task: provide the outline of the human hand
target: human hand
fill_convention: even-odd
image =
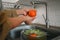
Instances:
[[[27,13],[25,17],[25,22],[26,24],[31,24],[33,20],[36,18],[36,14],[35,15],[31,13],[32,16],[29,15],[28,14],[29,11],[31,12],[33,10],[35,9],[25,10],[26,13]],[[31,10],[31,11],[30,11]],[[35,11],[34,12],[35,12]]]
[[[25,22],[28,21],[33,21],[35,18],[35,16],[32,17],[28,15],[28,12],[31,10],[36,10],[34,9],[24,9],[20,10],[16,10],[17,14],[21,17],[21,14],[23,18],[24,16],[24,20]],[[36,14],[35,13],[35,15],[36,15]]]
[[[27,12],[26,14],[25,10],[21,9],[22,10],[19,9],[17,10],[16,11],[16,12],[18,16],[22,15],[26,16]]]
[[[11,24],[10,23],[11,28],[13,28],[18,26],[23,22],[25,22],[27,24],[31,24],[32,22],[35,18],[36,17],[32,17],[28,16],[27,12],[31,9],[26,10],[28,9],[21,9],[23,10],[18,9],[17,11],[16,9],[16,12],[18,16],[16,17],[12,17],[10,18],[9,16],[8,20]]]
[[[25,21],[26,24],[31,24],[32,22],[36,17],[34,17],[26,16]]]

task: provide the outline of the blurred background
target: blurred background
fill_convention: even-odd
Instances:
[[[33,24],[37,29],[44,30],[42,31],[47,32],[48,36],[47,34],[47,40],[60,40],[60,0],[0,0],[0,10],[5,9],[14,9],[18,8],[16,9],[29,8],[27,9],[31,8],[35,8],[37,10],[37,14],[36,19],[32,22],[32,26]],[[17,33],[19,37],[20,35],[20,31],[16,32],[16,35]],[[34,4],[35,1],[37,4]],[[25,23],[21,23],[23,24]],[[25,25],[23,25],[23,26],[24,26]],[[47,27],[47,28],[46,29],[46,27]],[[19,40],[19,39],[18,38],[18,40]]]

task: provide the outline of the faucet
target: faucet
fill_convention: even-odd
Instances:
[[[47,26],[46,28],[48,28],[46,29],[50,28],[49,24],[49,20],[47,19],[46,21],[46,17],[45,19],[44,14],[42,14],[43,17]]]
[[[36,1],[32,1],[33,2],[31,2],[33,6],[34,4],[34,9],[36,7],[35,4],[44,4],[46,7],[46,17],[45,19],[44,15],[42,15],[45,21],[46,25],[46,29],[50,28],[49,27],[49,21],[47,15],[48,17],[47,12],[47,3],[46,2]]]

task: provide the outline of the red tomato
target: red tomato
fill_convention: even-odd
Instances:
[[[35,17],[36,15],[36,10],[29,10],[28,15],[31,17]]]
[[[34,33],[29,36],[33,37],[36,37],[38,35]]]

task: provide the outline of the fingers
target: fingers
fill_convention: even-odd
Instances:
[[[33,21],[36,17],[32,17],[31,21],[32,20]]]
[[[18,16],[19,15],[27,15],[27,13],[23,10],[16,10]]]
[[[28,21],[32,21],[36,18],[34,17],[32,17],[28,16],[27,12],[31,9],[25,9],[19,10],[20,9],[16,10],[16,11],[19,16],[19,17],[23,17],[24,16],[26,18],[23,20]],[[22,14],[23,16],[21,16]]]
[[[26,15],[29,15],[27,13],[29,10],[32,10],[28,8],[28,9],[27,8],[24,8],[24,9],[19,9],[15,11],[17,12],[17,15],[23,15],[26,16]],[[32,9],[33,10],[33,9]]]
[[[32,21],[36,18],[34,17],[29,17],[29,19],[26,19],[25,24],[29,24],[27,25],[32,24]]]
[[[27,15],[26,17],[25,15],[26,21],[32,21],[37,17],[31,17]]]

